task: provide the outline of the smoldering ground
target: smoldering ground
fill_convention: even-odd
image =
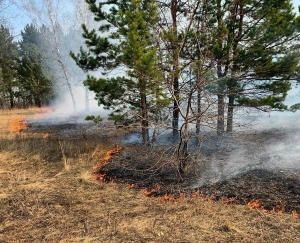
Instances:
[[[200,141],[192,137],[190,147],[197,163],[201,168],[198,180],[193,186],[199,186],[229,179],[239,174],[255,169],[263,169],[275,171],[300,169],[300,143],[298,139],[300,132],[300,111],[294,113],[286,111],[284,112],[272,112],[268,113],[260,112],[256,113],[251,112],[251,117],[245,111],[236,122],[240,128],[237,127],[237,131],[230,135],[219,138],[208,133],[203,133],[200,137]],[[93,94],[90,95],[90,110],[86,112],[84,107],[85,93],[84,88],[79,88],[75,90],[79,106],[76,112],[72,111],[70,100],[66,96],[62,101],[54,106],[53,111],[42,119],[34,120],[30,120],[30,124],[41,125],[55,125],[70,128],[78,129],[84,125],[92,127],[96,127],[94,123],[85,121],[86,116],[92,114],[106,118],[110,112],[99,107],[94,99],[92,99]],[[159,129],[154,144],[157,147],[162,147],[167,148],[172,146],[172,135],[170,131],[166,129]],[[140,145],[142,141],[142,137],[138,129],[127,132],[118,142],[123,144],[132,145]],[[295,86],[289,93],[285,103],[289,106],[300,101],[300,88]],[[154,130],[150,130],[150,137],[152,137]]]
[[[163,195],[167,192],[178,196],[180,192],[191,192],[199,190],[202,194],[208,196],[215,195],[215,199],[223,199],[234,198],[235,203],[245,204],[255,199],[261,200],[264,207],[268,209],[279,208],[284,204],[287,211],[300,210],[300,163],[299,152],[300,144],[298,138],[300,134],[300,111],[294,113],[290,112],[259,113],[256,117],[245,117],[236,122],[248,124],[232,134],[221,138],[208,133],[202,134],[200,146],[195,144],[195,139],[191,138],[192,143],[190,147],[193,153],[193,159],[190,167],[190,171],[183,179],[179,176],[176,166],[176,159],[172,152],[173,146],[170,131],[161,131],[153,148],[142,148],[141,143],[141,137],[138,129],[125,131],[125,135],[119,136],[113,143],[125,145],[125,149],[118,154],[109,164],[103,167],[103,171],[109,180],[129,184],[136,184],[136,189],[149,188],[155,188],[156,184],[162,185],[161,189],[157,191],[157,195]],[[94,135],[98,133],[100,139],[109,139],[109,131],[115,132],[114,126],[105,122],[98,124],[84,120],[87,114],[103,115],[104,110],[98,107],[94,110],[86,112],[82,109],[75,112],[65,112],[64,103],[61,103],[58,109],[41,119],[30,119],[31,129],[46,129],[50,127],[62,134],[82,133]],[[299,90],[294,89],[287,102],[296,103],[299,98]],[[251,127],[247,122],[251,120]]]
[[[235,121],[239,126],[233,134],[210,142],[203,142],[204,146],[202,149],[205,159],[199,161],[199,166],[203,166],[199,178],[194,185],[196,187],[221,181],[228,180],[241,174],[244,174],[251,170],[286,171],[287,173],[296,170],[300,170],[300,143],[299,139],[300,131],[300,111],[294,113],[289,111],[282,112],[276,111],[268,113],[262,112],[253,113],[253,111],[249,113],[245,112]],[[285,102],[288,107],[300,101],[300,88],[295,85],[289,93]]]
[[[128,183],[135,183],[141,187],[155,188],[156,182],[161,184],[166,188],[158,191],[157,196],[166,193],[173,193],[178,195],[179,191],[194,191],[198,190],[205,196],[213,195],[216,200],[225,200],[230,199],[234,203],[246,204],[252,200],[260,200],[263,208],[277,211],[281,208],[287,211],[300,210],[300,160],[299,153],[300,143],[298,139],[300,134],[300,112],[287,112],[257,113],[257,117],[249,117],[245,116],[235,123],[241,124],[241,129],[230,135],[219,138],[213,135],[206,134],[202,135],[203,140],[200,147],[194,144],[195,139],[191,138],[191,147],[195,155],[192,170],[183,183],[175,177],[176,169],[170,156],[163,157],[157,154],[156,159],[148,151],[141,157],[142,151],[138,146],[141,142],[141,135],[137,132],[128,133],[123,139],[123,143],[134,145],[134,149],[130,148],[119,155],[112,164],[108,165],[104,171],[121,182]],[[296,87],[290,93],[286,102],[288,106],[300,101],[300,90]],[[171,147],[170,132],[163,132],[157,140],[158,149],[167,144]],[[156,161],[148,164],[147,161]]]

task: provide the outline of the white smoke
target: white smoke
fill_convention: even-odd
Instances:
[[[260,112],[257,116],[253,117],[247,116],[242,119],[242,122],[246,123],[253,120],[248,129],[244,127],[241,131],[236,133],[234,138],[229,146],[233,149],[229,151],[220,150],[212,154],[204,164],[200,177],[195,187],[231,178],[238,174],[246,172],[253,169],[263,169],[281,171],[291,171],[296,169],[300,170],[300,111],[294,112],[287,111],[283,112],[274,111],[269,113]],[[300,87],[294,84],[292,90],[289,91],[285,104],[289,106],[300,102]]]

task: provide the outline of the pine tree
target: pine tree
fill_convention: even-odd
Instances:
[[[219,80],[217,86],[216,90],[218,98],[218,112],[217,131],[220,135],[224,133],[225,123],[225,97],[228,96],[227,127],[227,132],[231,132],[233,123],[233,109],[235,105],[239,105],[248,106],[266,109],[271,108],[284,109],[283,102],[287,92],[290,88],[288,81],[290,79],[299,62],[299,56],[294,54],[289,55],[291,43],[298,38],[299,18],[293,13],[291,1],[287,0],[258,1],[254,0],[240,1],[225,1],[217,0],[212,2],[216,7],[216,18],[215,20],[217,31],[212,31],[212,41],[216,40],[212,46],[212,50],[217,67],[217,76]]]
[[[107,108],[117,108],[120,114],[113,114],[111,117],[115,119],[132,116],[132,120],[140,120],[142,129],[143,143],[149,143],[149,111],[153,110],[153,106],[159,106],[159,103],[165,102],[164,94],[160,86],[161,79],[159,69],[157,65],[157,56],[152,28],[156,25],[158,21],[156,1],[152,0],[148,1],[144,0],[133,0],[129,1],[105,1],[96,6],[95,1],[88,1],[91,10],[96,16],[95,20],[100,21],[100,29],[103,35],[97,35],[95,30],[90,31],[83,25],[84,36],[88,50],[86,52],[82,47],[80,52],[76,57],[72,52],[71,54],[81,68],[85,70],[94,70],[101,68],[103,73],[113,70],[122,74],[118,74],[113,77],[108,76],[98,79],[89,75],[85,83],[90,89],[95,92],[99,103]],[[106,5],[113,5],[107,14],[106,10]]]
[[[169,1],[159,1],[159,10],[160,14],[159,27],[159,35],[158,48],[160,52],[160,56],[161,68],[164,73],[165,83],[171,96],[173,101],[172,114],[172,119],[173,141],[174,143],[180,136],[180,123],[179,121],[182,116],[182,102],[184,102],[183,95],[185,95],[181,87],[183,86],[184,74],[193,60],[186,59],[186,55],[184,52],[185,47],[188,43],[188,35],[194,20],[194,16],[202,0],[185,1],[179,0],[171,0]]]
[[[4,103],[9,102],[9,107],[12,108],[15,106],[15,96],[17,91],[18,85],[17,72],[18,64],[17,62],[18,58],[18,54],[17,43],[13,41],[13,37],[8,29],[2,25],[0,27],[0,60],[1,84],[0,88],[2,93],[2,97],[1,106],[4,106]]]
[[[44,100],[44,104],[47,97],[49,99],[52,95],[52,82],[47,76],[47,71],[44,65],[45,61],[45,56],[43,52],[39,46],[41,40],[39,31],[33,24],[25,26],[24,31],[21,31],[22,40],[19,44],[20,48],[20,68],[19,66],[20,83],[27,97],[22,96],[28,100],[31,105],[35,105],[41,107]]]

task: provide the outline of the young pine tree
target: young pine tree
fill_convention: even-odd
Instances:
[[[84,83],[88,86],[90,90],[94,91],[99,104],[109,108],[116,108],[121,115],[113,115],[112,118],[116,119],[131,116],[132,120],[139,120],[141,125],[143,141],[146,145],[149,141],[149,111],[156,105],[165,101],[164,93],[160,86],[161,84],[161,75],[158,67],[153,28],[158,23],[157,6],[155,0],[107,1],[103,1],[96,5],[95,1],[89,0],[90,10],[96,15],[95,19],[100,25],[99,29],[102,33],[98,34],[95,30],[89,31],[84,25],[83,27],[86,46],[88,50],[81,49],[79,55],[71,54],[79,66],[85,70],[95,70],[100,69],[104,74],[113,71],[114,75],[97,78],[92,76],[88,76]]]

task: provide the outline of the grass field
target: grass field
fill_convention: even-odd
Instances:
[[[99,183],[93,179],[92,172],[107,151],[115,147],[114,141],[107,138],[102,140],[94,133],[90,134],[85,131],[63,136],[53,130],[38,132],[25,132],[15,133],[10,131],[10,124],[16,119],[29,117],[41,111],[37,109],[26,110],[2,110],[0,117],[0,219],[0,242],[120,242],[153,242],[157,243],[168,242],[186,243],[211,242],[217,243],[234,242],[264,242],[295,243],[300,242],[300,219],[284,213],[278,214],[256,209],[250,209],[242,205],[225,205],[221,202],[212,201],[199,197],[187,197],[178,202],[163,202],[153,197],[146,197],[140,190],[128,189],[126,185],[114,183]]]

